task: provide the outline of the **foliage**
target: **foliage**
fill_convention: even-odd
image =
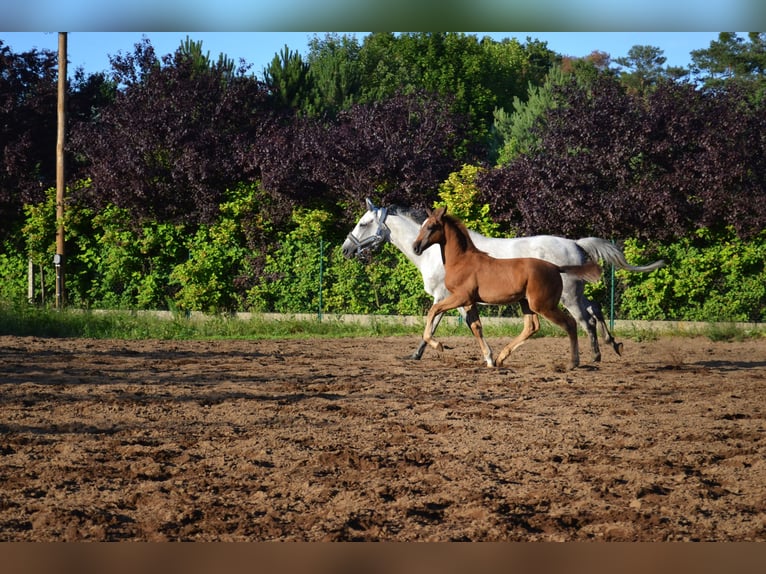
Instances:
[[[423,280],[418,270],[398,249],[387,243],[374,258],[374,262],[366,264],[356,261],[344,260],[339,248],[334,249],[330,273],[332,281],[329,285],[326,312],[392,315],[423,315],[433,302],[423,289]]]
[[[313,115],[325,115],[334,116],[340,111],[359,101],[363,78],[363,74],[359,61],[361,48],[355,37],[350,35],[327,34],[322,40],[316,36],[309,42],[308,70],[312,86],[312,93],[304,105],[307,112]]]
[[[429,304],[416,269],[393,247],[385,246],[371,265],[343,259],[338,243],[366,196],[378,203],[424,207],[439,201],[485,234],[552,233],[569,236],[596,235],[620,240],[632,237],[671,259],[705,260],[723,269],[748,256],[766,226],[766,118],[763,94],[763,34],[721,34],[709,49],[693,54],[701,85],[674,81],[657,47],[637,46],[611,70],[609,55],[594,53],[583,59],[561,58],[535,40],[499,42],[458,33],[373,33],[360,42],[350,36],[329,35],[312,40],[307,59],[285,47],[265,72],[264,84],[223,55],[214,61],[189,37],[175,53],[158,58],[147,39],[130,54],[113,57],[110,75],[76,72],[69,88],[70,147],[67,152],[66,279],[70,303],[79,307],[168,308],[184,311],[282,310],[312,312],[318,309],[318,271],[323,270],[322,308],[329,313],[422,313]],[[28,259],[38,268],[50,269],[56,223],[53,193],[57,58],[50,52],[15,54],[0,42],[0,271],[3,299],[25,301]],[[763,269],[754,264],[720,277],[690,270],[691,282],[672,274],[677,296],[669,293],[671,270],[629,275],[631,281],[653,280],[658,293],[635,296],[640,306],[630,313],[657,316],[760,316],[757,284]],[[694,284],[704,284],[713,295],[703,301]],[[53,272],[45,273],[46,292],[53,293]],[[605,286],[588,286],[601,297]]]
[[[263,85],[240,69],[234,74],[226,58],[212,65],[189,46],[159,60],[146,39],[132,55],[112,57],[114,82],[122,87],[111,104],[103,108],[95,120],[74,126],[71,145],[84,161],[82,167],[93,181],[83,199],[98,209],[110,203],[129,210],[137,220],[180,221],[194,224],[214,220],[225,189],[232,187],[241,179],[243,170],[241,147],[259,135],[259,116],[266,111],[266,91]]]
[[[281,52],[275,55],[271,62],[264,70],[264,81],[269,91],[271,99],[277,102],[279,108],[298,109],[305,106],[310,94],[311,86],[309,75],[309,64],[304,62],[299,52],[291,50],[286,44]]]
[[[479,39],[474,35],[450,32],[446,33],[374,33],[366,37],[359,56],[363,69],[362,101],[376,100],[396,92],[422,90],[452,97],[454,111],[469,118],[470,141],[485,147],[488,142],[493,111],[497,108],[509,108],[514,97],[524,97],[528,83],[540,81],[554,61],[554,55],[543,43],[531,41],[524,47],[516,40],[495,42],[488,38]]]
[[[0,250],[0,301],[19,303],[26,302],[28,261],[19,251],[10,248],[6,242]]]
[[[424,93],[399,94],[370,104],[358,104],[339,113],[335,122],[324,122],[314,118],[297,118],[287,129],[274,124],[271,135],[255,143],[254,161],[260,161],[264,187],[291,203],[311,207],[342,201],[348,204],[359,205],[377,189],[377,200],[408,205],[425,204],[424,196],[432,191],[456,166],[457,148],[461,145],[465,131],[464,119],[450,112],[448,99]]]
[[[699,77],[699,81],[706,87],[716,89],[734,84],[738,85],[751,93],[755,101],[763,102],[766,95],[766,32],[750,32],[744,37],[736,33],[722,31],[716,41],[711,41],[709,48],[691,51],[692,69]]]
[[[57,60],[55,52],[34,50],[16,55],[0,39],[0,219],[3,223],[0,233],[0,240],[8,240],[21,216],[23,202],[40,201],[43,189],[55,183],[55,149],[57,133],[56,122],[57,88]]]
[[[423,289],[422,278],[416,268],[398,250],[387,244],[375,256],[374,263],[367,264],[343,258],[339,243],[334,245],[323,239],[329,235],[332,219],[328,211],[299,209],[293,214],[294,228],[279,238],[279,244],[267,254],[264,270],[259,282],[248,293],[247,308],[257,311],[273,311],[285,313],[312,313],[393,314],[422,314],[430,302]],[[320,284],[322,290],[320,307]]]
[[[525,101],[518,97],[513,99],[513,113],[509,114],[504,110],[496,110],[494,117],[495,130],[503,142],[497,158],[497,165],[504,165],[520,156],[535,154],[541,152],[541,133],[544,128],[544,122],[546,114],[549,110],[557,106],[552,89],[553,84],[563,82],[566,76],[559,66],[550,71],[544,83],[540,86],[530,85]]]
[[[663,65],[667,60],[660,48],[653,46],[642,46],[636,45],[630,49],[627,56],[616,58],[615,63],[625,68],[620,77],[622,83],[631,91],[642,94],[647,92],[651,87],[656,85],[665,75]]]
[[[490,213],[490,205],[477,202],[479,190],[476,184],[476,177],[480,170],[479,167],[465,164],[460,171],[451,173],[445,182],[438,187],[440,200],[435,207],[443,206],[447,207],[448,212],[462,220],[469,228],[487,236],[496,236],[498,231],[498,224],[492,220]]]
[[[261,195],[258,186],[243,186],[227,193],[227,201],[220,206],[220,214],[217,222],[200,226],[195,234],[184,241],[184,246],[188,251],[188,258],[174,267],[169,276],[170,285],[177,287],[173,295],[173,305],[182,311],[234,312],[243,307],[247,290],[253,282],[250,275],[254,268],[250,265],[257,260],[259,253],[249,250],[247,237],[248,229],[268,230],[268,224],[261,219],[263,215],[258,208]]]
[[[550,233],[571,236],[633,237],[667,240],[686,234],[701,226],[718,227],[730,225],[744,238],[766,227],[766,189],[763,184],[766,166],[766,114],[740,90],[698,91],[688,84],[661,83],[646,97],[629,93],[617,78],[602,74],[591,85],[582,86],[574,79],[553,87],[555,98],[563,103],[546,111],[539,152],[520,156],[506,165],[479,175],[480,201],[491,204],[498,218],[523,234]]]
[[[247,307],[255,311],[298,312],[320,311],[320,269],[325,266],[326,255],[322,243],[322,237],[329,224],[331,217],[328,211],[299,209],[293,213],[293,229],[278,236],[276,249],[267,254],[262,277],[247,293]]]
[[[623,287],[621,303],[621,316],[630,319],[721,321],[744,321],[763,322],[766,318],[766,231],[747,241],[740,239],[732,227],[721,231],[700,228],[692,235],[668,244],[642,246],[635,240],[625,241],[625,254],[630,261],[663,258],[668,262],[667,266],[648,275],[618,271],[617,276]]]

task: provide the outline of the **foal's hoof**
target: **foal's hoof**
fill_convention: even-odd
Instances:
[[[618,356],[621,356],[622,354],[623,347],[623,343],[613,342],[613,347]]]

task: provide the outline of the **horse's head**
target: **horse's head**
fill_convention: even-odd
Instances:
[[[427,210],[428,215],[427,219],[423,222],[417,237],[413,243],[413,250],[417,255],[421,255],[429,246],[436,244],[442,244],[445,240],[443,218],[446,211],[446,207],[440,207],[433,211]]]
[[[360,219],[354,228],[348,235],[342,246],[343,255],[347,258],[355,256],[362,257],[377,249],[384,243],[389,240],[390,231],[385,223],[388,213],[387,208],[377,208],[370,199],[366,199],[367,210]]]

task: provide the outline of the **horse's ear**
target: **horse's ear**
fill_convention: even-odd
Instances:
[[[433,212],[429,207],[426,207],[425,210],[428,217],[430,218]]]
[[[372,202],[369,198],[366,198],[366,206],[369,211],[373,211],[376,209],[373,203]]]
[[[447,210],[446,206],[445,206],[437,208],[433,213],[433,216],[438,220],[440,220]]]

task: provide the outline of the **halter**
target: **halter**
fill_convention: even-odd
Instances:
[[[388,209],[384,207],[380,208],[376,208],[369,198],[366,202],[368,210],[376,212],[376,217],[378,222],[378,226],[374,234],[362,240],[357,239],[352,232],[346,236],[355,246],[357,255],[360,256],[366,252],[376,249],[390,239],[390,229],[384,224],[388,214]]]

